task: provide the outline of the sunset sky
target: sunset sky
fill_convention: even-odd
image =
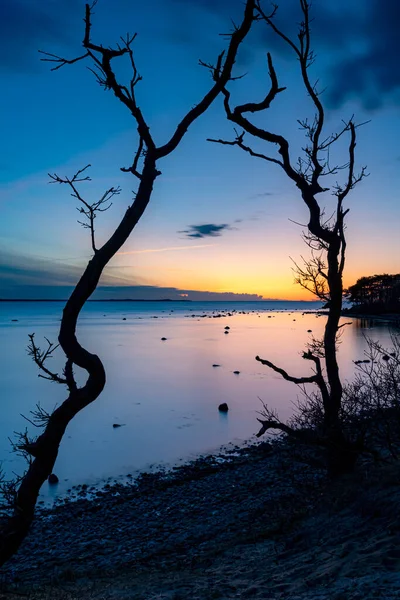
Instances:
[[[137,141],[135,123],[127,110],[112,94],[101,89],[83,61],[51,73],[48,63],[40,62],[39,49],[72,58],[82,53],[84,2],[76,0],[3,0],[0,27],[0,66],[3,81],[0,108],[2,147],[0,162],[0,298],[65,298],[90,257],[89,233],[77,224],[76,203],[65,186],[49,185],[47,172],[68,176],[90,162],[92,182],[83,184],[80,190],[89,198],[97,198],[107,187],[121,185],[122,191],[109,211],[97,219],[98,246],[108,238],[130,204],[137,180],[119,169],[131,164]],[[308,252],[301,239],[302,227],[292,222],[307,223],[307,211],[296,188],[278,166],[253,159],[239,149],[208,143],[207,137],[234,139],[219,98],[208,112],[192,126],[176,152],[158,164],[161,171],[148,209],[127,243],[104,272],[102,297],[173,298],[187,293],[189,298],[256,298],[313,299],[293,283],[292,262]],[[327,133],[340,129],[343,120],[354,114],[357,122],[371,121],[358,130],[357,167],[367,165],[370,174],[348,197],[346,286],[362,275],[399,272],[400,240],[400,134],[399,0],[314,0],[312,30],[317,60],[312,70],[327,110]],[[92,41],[114,46],[127,31],[139,33],[134,43],[137,66],[144,79],[137,88],[137,98],[158,146],[167,141],[182,116],[200,100],[211,84],[210,75],[197,61],[213,62],[227,43],[219,34],[231,30],[231,17],[239,23],[243,9],[242,0],[99,0],[93,20]],[[269,85],[265,52],[271,51],[280,85],[288,87],[262,117],[262,126],[291,140],[293,163],[304,142],[296,120],[312,115],[312,108],[299,78],[296,57],[263,23],[257,23],[238,56],[234,74],[247,76],[230,84],[233,102],[260,101]],[[280,0],[276,22],[291,34],[300,18],[298,0]],[[329,216],[333,204],[329,194],[319,197]],[[346,146],[341,142],[335,156],[340,163],[346,160]],[[129,82],[129,69],[122,64],[117,73]],[[200,295],[193,291],[240,294],[236,296]]]

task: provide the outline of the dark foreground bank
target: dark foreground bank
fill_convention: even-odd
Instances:
[[[144,474],[131,485],[115,485],[98,492],[94,500],[81,499],[41,513],[21,551],[5,567],[2,573],[2,598],[57,599],[124,599],[153,600],[257,598],[313,599],[400,598],[400,564],[399,467],[395,464],[379,467],[363,464],[352,478],[333,483],[327,481],[310,450],[287,443],[264,444],[220,457],[209,456],[166,473]]]

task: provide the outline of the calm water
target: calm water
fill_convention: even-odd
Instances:
[[[60,479],[59,492],[76,483],[95,483],[107,477],[125,475],[154,464],[169,463],[226,445],[253,438],[257,430],[256,413],[261,407],[260,398],[278,411],[283,420],[291,415],[298,389],[254,360],[257,354],[274,362],[296,376],[310,374],[310,365],[300,357],[311,332],[317,337],[321,336],[326,318],[302,311],[318,309],[319,303],[270,302],[252,303],[201,303],[149,302],[145,303],[90,303],[83,312],[77,333],[85,346],[100,355],[106,367],[107,385],[99,399],[80,414],[68,428],[55,469]],[[28,415],[38,402],[48,411],[65,398],[65,388],[39,378],[36,367],[26,354],[28,333],[36,332],[37,343],[42,343],[44,335],[55,342],[63,304],[54,303],[0,303],[0,396],[3,406],[0,428],[0,458],[7,473],[20,471],[22,463],[10,450],[8,438],[13,432],[32,427],[20,415]],[[364,323],[346,318],[353,323],[344,328],[339,357],[343,378],[352,378],[354,366],[352,361],[363,357],[366,334],[390,346],[390,331],[387,325]],[[54,371],[63,367],[62,353],[55,354],[51,367]],[[227,402],[230,409],[227,415],[218,413],[218,404]],[[222,311],[232,314],[223,318],[211,318]],[[123,427],[113,430],[112,423],[121,423]],[[226,325],[230,327],[228,335],[224,334]],[[42,494],[49,493],[47,483]]]

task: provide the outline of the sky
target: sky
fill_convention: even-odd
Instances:
[[[83,61],[52,72],[49,63],[41,62],[38,49],[72,58],[82,53],[84,2],[71,0],[0,0],[2,15],[0,23],[0,70],[3,84],[0,99],[0,128],[3,136],[0,157],[0,298],[66,298],[91,256],[90,236],[77,222],[76,202],[64,186],[49,183],[48,172],[68,176],[90,163],[91,182],[82,182],[81,193],[94,201],[110,186],[122,187],[109,211],[99,216],[96,223],[98,246],[108,239],[131,202],[136,179],[119,169],[131,165],[137,142],[135,123],[126,108],[110,93],[101,89]],[[293,281],[292,261],[309,254],[300,236],[309,215],[297,189],[278,166],[254,159],[237,148],[208,143],[207,138],[234,139],[234,132],[224,113],[221,99],[217,99],[209,111],[194,123],[175,152],[157,165],[163,174],[157,179],[150,205],[128,241],[104,271],[97,297],[224,299],[313,299]],[[368,167],[369,176],[348,196],[346,285],[352,285],[359,276],[399,272],[400,240],[400,151],[399,142],[400,71],[398,67],[400,10],[399,0],[313,0],[312,37],[317,59],[310,72],[318,84],[327,113],[326,133],[335,131],[354,114],[357,123],[369,122],[358,130],[356,165]],[[185,113],[198,102],[211,85],[210,75],[197,61],[213,62],[227,42],[220,34],[230,31],[233,22],[240,22],[243,0],[154,0],[150,4],[137,0],[99,0],[93,18],[92,41],[114,46],[127,31],[138,34],[134,44],[135,60],[143,79],[137,86],[137,98],[158,146],[166,142]],[[266,52],[271,52],[280,85],[287,88],[261,117],[262,126],[289,139],[294,163],[305,142],[296,120],[312,116],[312,107],[301,81],[295,56],[263,23],[257,23],[240,50],[234,72],[245,77],[229,83],[233,103],[261,100],[269,86]],[[292,36],[300,19],[299,0],[280,0],[276,22]],[[121,80],[129,81],[129,65],[122,60],[116,69]],[[329,193],[318,196],[328,215],[333,205]],[[340,144],[335,156],[340,163],[346,158],[346,144]],[[254,148],[269,153],[266,147],[254,142]]]

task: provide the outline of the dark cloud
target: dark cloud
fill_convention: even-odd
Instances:
[[[340,0],[334,3],[316,2],[311,7],[313,21],[311,26],[316,54],[321,56],[321,62],[329,59],[330,66],[321,79],[320,88],[326,86],[325,98],[329,107],[338,108],[350,99],[356,100],[367,110],[375,110],[391,100],[400,87],[400,70],[398,66],[398,57],[400,53],[400,38],[398,31],[400,20],[400,0],[385,0],[385,4],[378,0],[372,0],[368,3],[359,1],[349,3]],[[293,35],[293,11],[299,0],[286,0],[284,13],[280,7],[276,19]],[[278,52],[288,52],[288,47],[284,48],[281,41],[274,39],[269,31],[268,42],[274,44]],[[318,72],[318,61],[314,71]]]
[[[229,19],[232,18],[239,17],[243,12],[244,2],[232,2],[232,0],[195,0],[190,3],[208,11],[222,16],[223,17],[228,17],[227,25],[229,25]],[[184,6],[188,4],[187,0],[171,0],[171,2],[177,6]]]
[[[355,98],[367,109],[374,109],[393,99],[400,88],[400,70],[397,65],[400,51],[400,38],[398,31],[400,20],[400,1],[362,0],[328,2],[320,0],[312,5],[312,31],[316,52],[321,54],[321,62],[328,56],[331,65],[321,77],[321,87],[327,86],[325,98],[330,107],[338,107],[351,98]],[[1,0],[0,38],[0,71],[28,72],[39,68],[38,49],[54,51],[61,46],[72,44],[76,49],[76,41],[81,38],[83,3],[79,0]],[[169,35],[177,36],[176,43],[189,44],[199,37],[191,35],[198,24],[196,19],[191,18],[194,6],[206,13],[220,16],[228,31],[231,26],[231,19],[240,22],[244,4],[242,0],[180,0],[168,0],[174,24]],[[253,32],[240,51],[239,66],[251,63],[255,49],[263,48],[279,55],[290,55],[291,49],[262,23],[257,23]],[[276,21],[289,35],[295,36],[300,13],[298,0],[280,0]],[[131,15],[128,5],[120,0],[114,4]],[[270,3],[266,1],[264,5],[267,11]]]
[[[60,0],[56,2],[49,0],[44,0],[40,2],[36,0],[4,0],[1,4],[0,35],[0,70],[26,72],[38,69],[39,63],[39,56],[37,52],[40,48],[46,50],[48,45],[61,44],[67,43],[71,36],[71,23],[75,13],[82,5],[76,0]],[[79,18],[76,18],[76,24],[81,25]]]
[[[188,229],[177,232],[180,233],[184,233],[186,237],[191,238],[217,237],[222,235],[222,232],[233,228],[227,224],[216,225],[218,224],[203,224],[201,225],[190,225]]]
[[[269,197],[274,195],[274,193],[272,192],[263,192],[261,193],[254,194],[250,196],[249,195],[249,199],[253,199],[265,197]]]
[[[5,251],[0,247],[0,300],[14,299],[43,300],[66,300],[72,292],[83,271],[83,266],[71,265],[62,261],[36,258]],[[262,296],[255,294],[222,293],[145,285],[125,285],[123,279],[106,274],[102,279],[103,285],[98,286],[91,299],[100,300],[107,300],[111,299],[120,300],[126,299],[139,300],[161,300],[165,299],[176,300],[188,299],[201,301],[206,300],[245,300],[249,301],[262,300]]]
[[[400,91],[400,70],[398,64],[398,58],[400,54],[400,36],[398,32],[400,21],[400,0],[372,0],[368,2],[361,0],[328,2],[321,0],[312,4],[311,12],[313,20],[311,25],[314,48],[322,60],[329,59],[330,66],[323,75],[320,87],[327,87],[325,97],[328,106],[335,108],[339,107],[349,99],[356,99],[366,110],[373,110],[397,98],[396,94]],[[275,19],[276,24],[294,40],[296,37],[298,24],[301,19],[299,0],[276,0],[279,7]],[[262,23],[255,26],[250,42],[255,47],[261,46],[277,55],[289,57],[293,50]],[[219,14],[229,24],[231,18],[239,20],[244,2],[228,0],[193,0],[193,4],[211,13]],[[170,0],[174,4],[184,4],[187,0]],[[264,1],[265,10],[269,10],[270,2]],[[250,45],[247,39],[246,48]],[[315,70],[318,71],[318,61]]]
[[[100,286],[93,295],[93,299],[101,300],[114,299],[153,300],[163,300],[161,299],[204,301],[208,300],[223,301],[254,301],[263,299],[262,295],[253,294],[225,292],[213,292],[194,290],[181,289],[170,287],[144,286],[122,286],[118,287],[112,286],[108,287]]]
[[[392,99],[393,95],[400,87],[400,70],[398,66],[398,57],[400,53],[400,38],[398,31],[400,20],[400,0],[394,0],[371,0],[367,2],[356,0],[351,3],[340,0],[333,3],[322,1],[313,3],[311,9],[312,22],[311,27],[313,46],[317,56],[317,62],[313,72],[318,73],[318,65],[329,62],[329,66],[322,75],[320,88],[326,87],[325,99],[329,107],[337,108],[349,99],[355,99],[367,110],[376,109]],[[298,0],[281,0],[275,19],[276,24],[294,40],[297,32],[296,27],[300,17]],[[257,41],[278,55],[287,56],[291,53],[290,47],[265,27],[261,27],[262,34],[258,34]]]
[[[332,81],[328,94],[329,103],[335,107],[340,105],[349,98],[358,98],[366,109],[372,110],[381,107],[386,101],[391,99],[394,93],[400,89],[400,71],[398,63],[398,59],[400,52],[400,37],[398,31],[400,20],[400,0],[386,0],[384,4],[377,0],[372,0],[369,13],[365,23],[365,29],[359,37],[360,52],[353,54],[349,53],[340,60],[331,70],[330,74]],[[351,24],[346,23],[346,33],[350,40],[352,35]]]
[[[81,276],[85,265],[85,259],[79,260],[77,264],[71,264],[70,259],[53,259],[34,257],[8,251],[0,246],[0,296],[15,297],[15,293],[25,289],[57,289],[67,286],[71,291]],[[125,282],[120,277],[116,277],[106,273],[103,279],[107,283],[114,283],[117,285]]]
[[[0,263],[0,289],[4,290],[11,286],[38,285],[67,285],[75,284],[78,280],[81,273],[82,269],[68,264],[57,263],[45,259],[43,260],[5,252],[2,252]]]
[[[224,292],[224,293],[153,286],[99,286],[96,290],[91,298],[93,300],[146,300],[150,301],[169,300],[182,300],[205,301],[209,300],[220,301],[253,301],[264,300],[261,295],[253,294]],[[65,300],[69,297],[73,290],[73,286],[69,285],[21,285],[14,285],[1,289],[0,300]]]

